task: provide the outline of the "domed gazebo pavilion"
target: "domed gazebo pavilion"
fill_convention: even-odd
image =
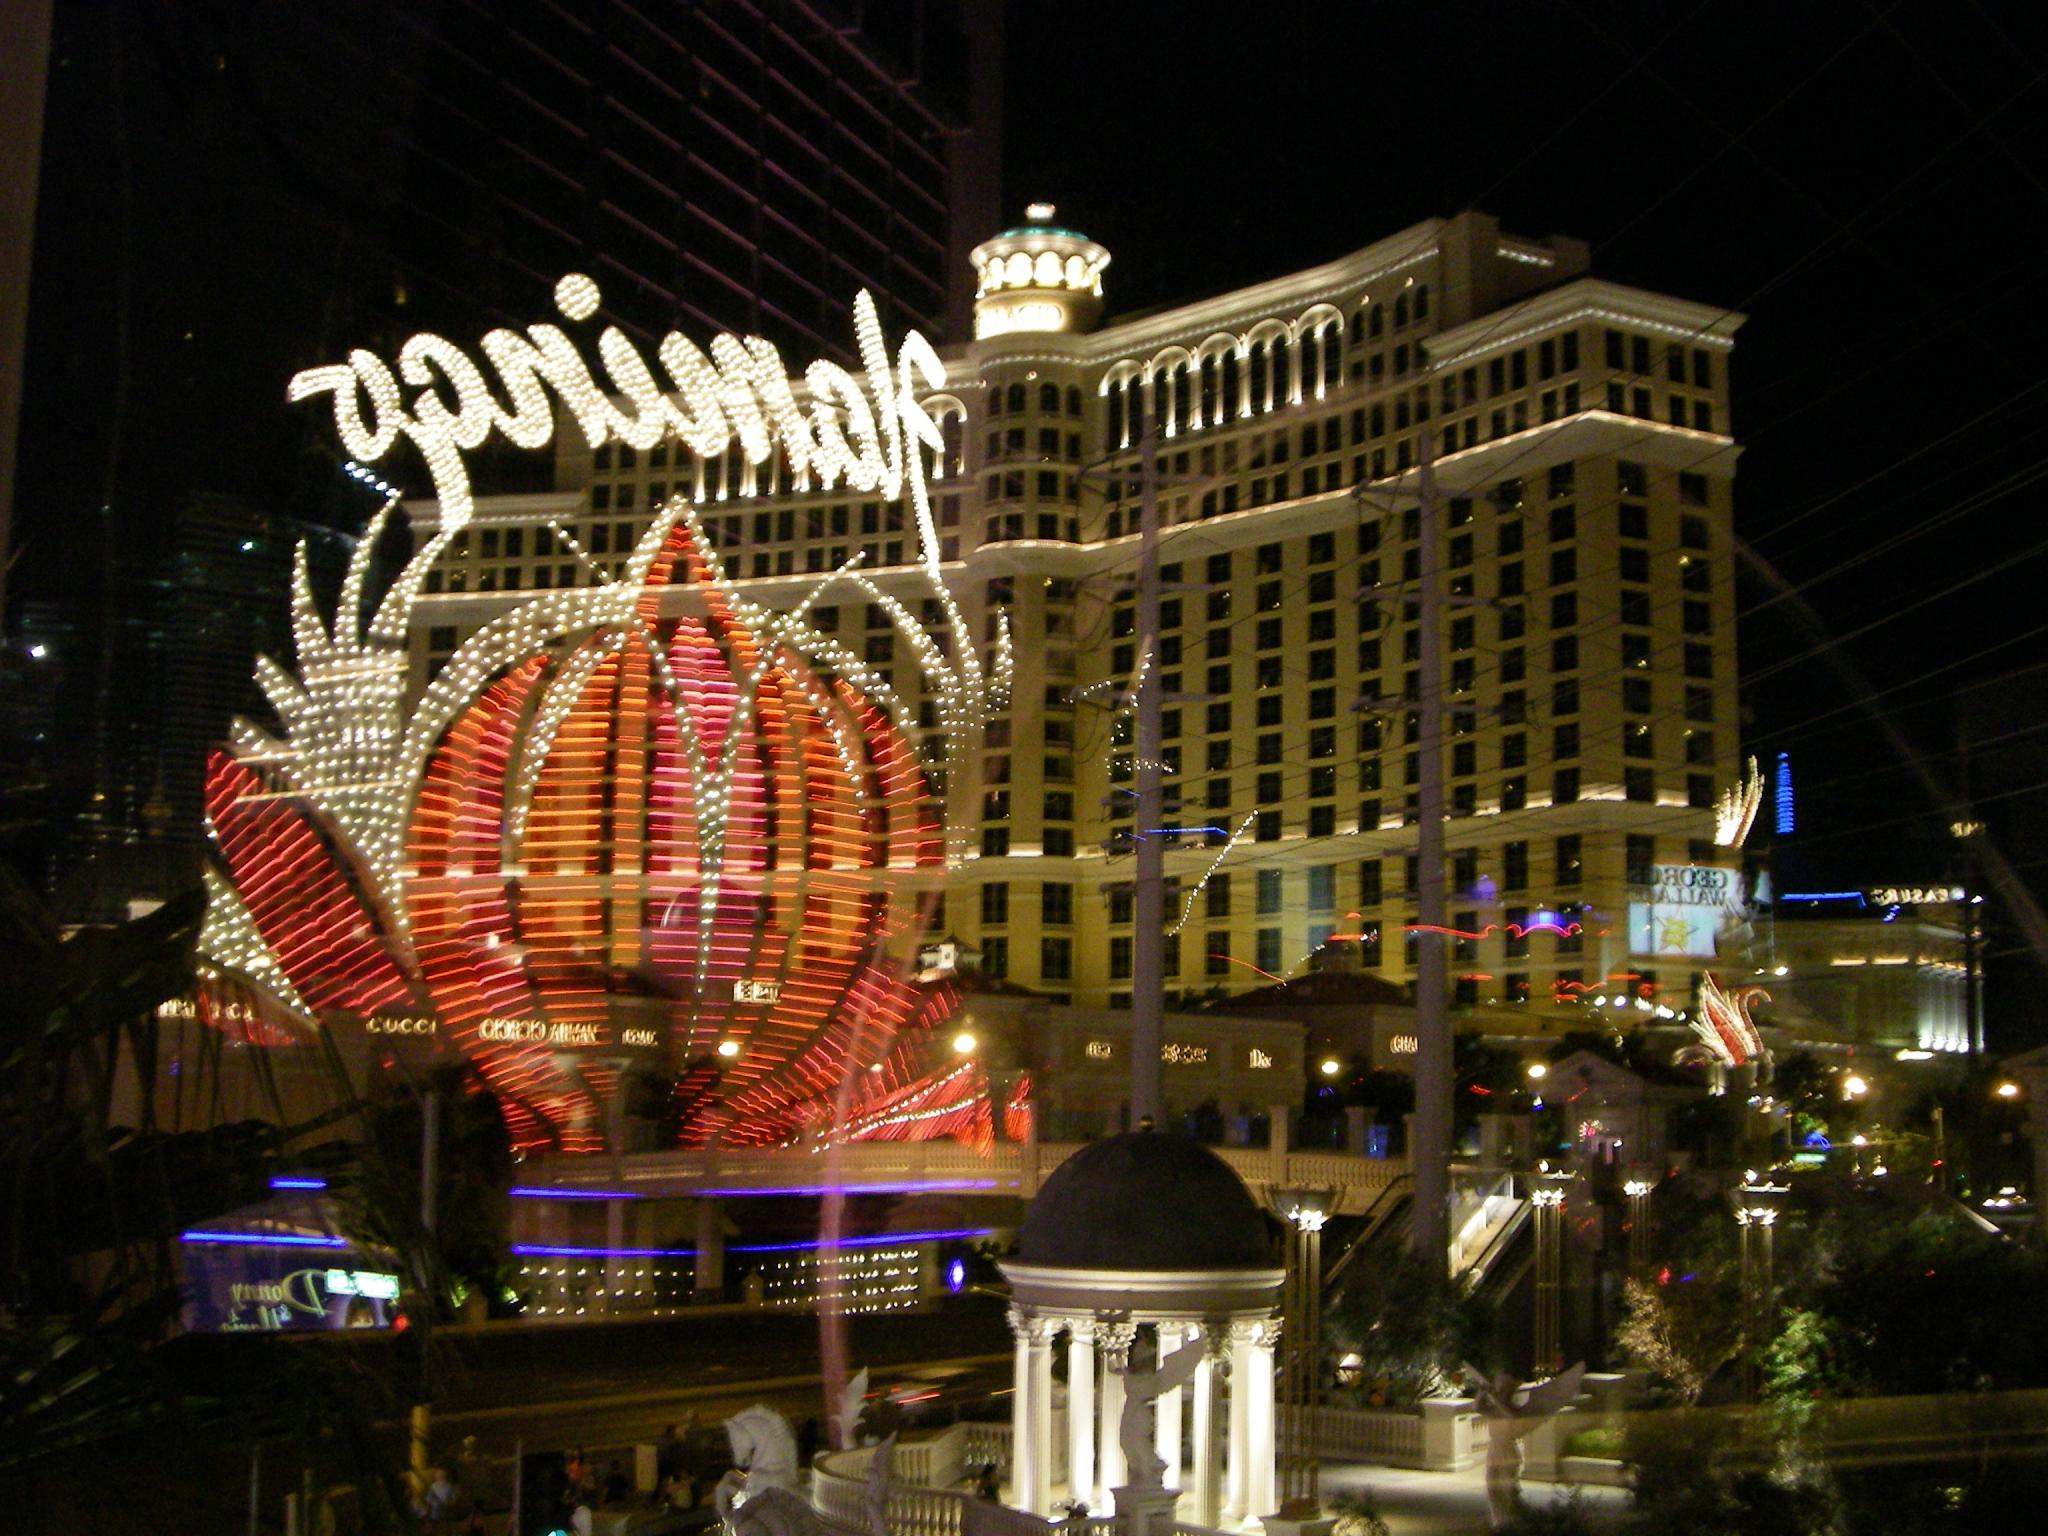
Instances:
[[[1053,1497],[1052,1349],[1060,1334],[1068,1339],[1069,1496],[1105,1513],[1127,1476],[1118,1434],[1133,1346],[1149,1329],[1160,1360],[1198,1340],[1206,1353],[1190,1384],[1158,1398],[1157,1451],[1166,1464],[1165,1485],[1192,1497],[1188,1518],[1205,1527],[1252,1525],[1275,1509],[1274,1357],[1283,1279],[1266,1219],[1238,1175],[1210,1150],[1178,1136],[1142,1130],[1093,1143],[1066,1161],[1047,1179],[1026,1213],[1016,1258],[1000,1265],[1014,1290],[1010,1321],[1016,1337],[1011,1500],[1034,1514],[1050,1514]],[[1193,1447],[1183,1466],[1184,1411]]]

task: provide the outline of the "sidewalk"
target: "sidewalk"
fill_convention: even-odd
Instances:
[[[1475,1466],[1456,1472],[1433,1472],[1323,1460],[1320,1471],[1320,1486],[1325,1503],[1335,1494],[1371,1488],[1392,1536],[1477,1536],[1488,1531],[1483,1467]],[[1625,1489],[1587,1486],[1577,1490],[1590,1523],[1597,1528],[1618,1526],[1629,1499]],[[1569,1491],[1564,1485],[1524,1482],[1523,1499],[1540,1507],[1565,1498]]]

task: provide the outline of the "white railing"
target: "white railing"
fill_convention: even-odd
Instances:
[[[823,1455],[814,1464],[811,1485],[813,1505],[828,1522],[851,1531],[867,1532],[866,1479],[874,1448],[866,1447]],[[891,1536],[961,1536],[964,1507],[974,1501],[964,1491],[920,1487],[892,1478],[884,1500],[884,1515]]]
[[[1325,1406],[1316,1409],[1316,1451],[1322,1456],[1408,1467],[1422,1467],[1425,1463],[1422,1413],[1396,1408],[1350,1409]]]
[[[951,1488],[961,1484],[967,1468],[966,1452],[971,1442],[971,1425],[960,1423],[914,1439],[899,1438],[894,1453],[891,1473],[896,1481],[928,1488]]]
[[[1001,1476],[1007,1477],[1011,1460],[1013,1426],[1008,1422],[970,1422],[960,1426],[967,1431],[964,1452],[965,1465],[974,1470],[993,1462]]]
[[[963,1192],[1018,1193],[1029,1196],[1058,1166],[1089,1143],[998,1143],[983,1151],[948,1140],[916,1143],[862,1143],[837,1150],[836,1176],[844,1182],[959,1180]],[[688,1194],[697,1188],[727,1186],[755,1191],[814,1187],[824,1181],[828,1155],[823,1148],[801,1146],[766,1149],[709,1149],[636,1154],[623,1159],[617,1181],[634,1192]],[[1256,1189],[1281,1183],[1337,1188],[1343,1214],[1364,1211],[1381,1190],[1406,1172],[1406,1161],[1319,1149],[1302,1150],[1221,1146],[1211,1148]],[[546,1165],[545,1180],[563,1186],[617,1187],[609,1160],[560,1159]]]

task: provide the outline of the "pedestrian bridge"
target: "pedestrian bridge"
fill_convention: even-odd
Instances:
[[[942,1192],[960,1196],[1033,1197],[1046,1177],[1087,1143],[1026,1140],[976,1148],[951,1141],[879,1142],[758,1149],[713,1148],[600,1157],[556,1158],[527,1163],[517,1193],[530,1198],[601,1199],[715,1198],[724,1196]],[[1386,1188],[1407,1174],[1406,1160],[1325,1149],[1276,1147],[1212,1147],[1262,1199],[1274,1188],[1326,1188],[1335,1191],[1337,1214],[1364,1214]]]

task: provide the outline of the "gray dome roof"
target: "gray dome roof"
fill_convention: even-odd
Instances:
[[[1030,1206],[1019,1235],[1019,1264],[1065,1269],[1160,1271],[1273,1268],[1276,1262],[1265,1219],[1240,1177],[1214,1152],[1178,1135],[1141,1130],[1092,1143],[1066,1160],[1048,1177]]]

